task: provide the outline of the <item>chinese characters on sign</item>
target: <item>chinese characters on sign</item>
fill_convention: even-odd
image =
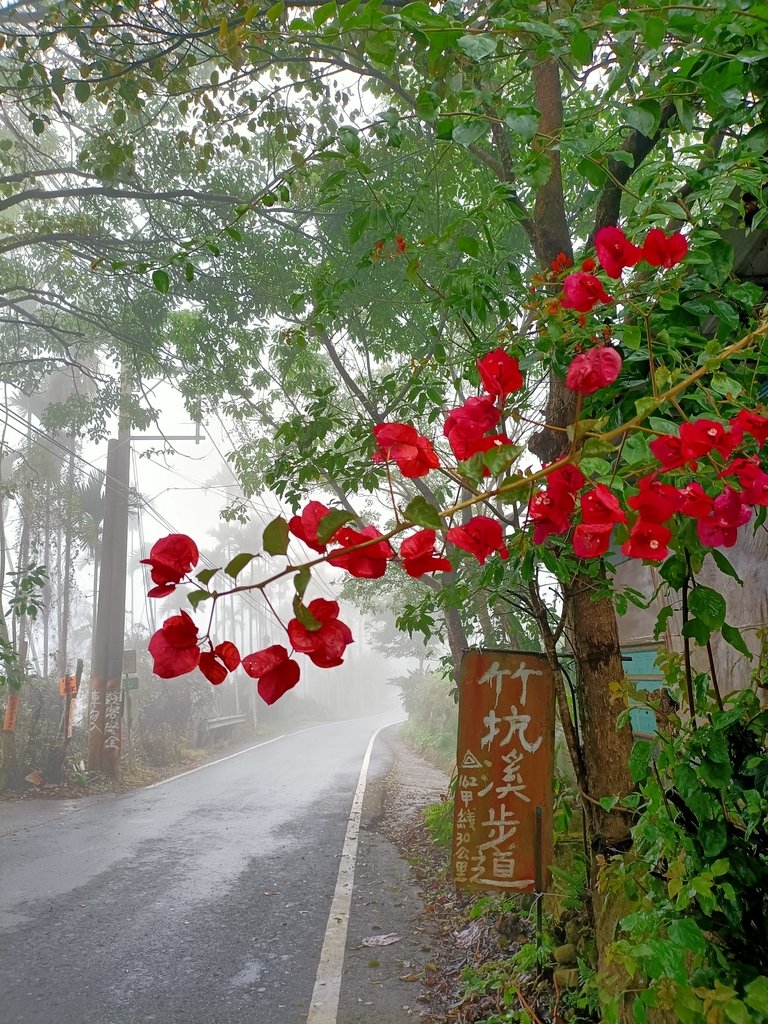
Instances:
[[[469,890],[533,892],[538,882],[546,887],[548,870],[552,860],[552,788],[554,733],[554,703],[553,680],[545,655],[496,651],[469,651],[464,654],[461,668],[458,745],[458,783],[456,793],[452,866],[456,885]]]

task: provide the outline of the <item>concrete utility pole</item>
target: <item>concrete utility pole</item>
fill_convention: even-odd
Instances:
[[[104,771],[115,776],[119,769],[122,711],[121,702],[122,664],[124,646],[130,469],[130,430],[126,417],[122,416],[117,438],[108,442],[101,572],[100,576],[91,675],[91,701],[89,727],[88,771]]]

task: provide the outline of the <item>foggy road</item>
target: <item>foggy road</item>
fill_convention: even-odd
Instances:
[[[321,725],[270,741],[186,775],[130,794],[69,801],[29,801],[0,805],[0,1018],[4,1024],[283,1024],[306,1021],[353,795],[368,742],[377,728],[402,717],[393,712],[368,718]],[[372,762],[372,776],[382,770],[381,756]]]

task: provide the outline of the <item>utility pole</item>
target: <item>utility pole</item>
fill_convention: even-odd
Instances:
[[[122,663],[124,647],[130,467],[130,430],[127,416],[122,413],[117,438],[108,441],[101,571],[100,575],[91,678],[91,702],[89,726],[88,771],[104,771],[113,776],[119,771],[122,709],[121,705]]]

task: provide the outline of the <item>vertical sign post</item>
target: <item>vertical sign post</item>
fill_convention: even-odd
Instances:
[[[548,660],[542,653],[493,651],[465,651],[461,666],[457,759],[458,777],[455,805],[452,869],[457,886],[472,891],[542,892],[548,886],[553,850],[552,821],[553,804],[554,706],[554,684]]]

